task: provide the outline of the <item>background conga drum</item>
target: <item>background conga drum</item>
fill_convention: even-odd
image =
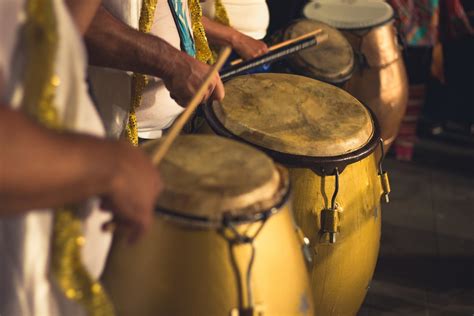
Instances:
[[[286,28],[283,34],[283,39],[287,40],[296,38],[316,29],[321,29],[328,35],[328,39],[322,43],[314,47],[309,48],[289,56],[287,62],[289,65],[287,72],[302,75],[329,83],[339,86],[343,85],[351,77],[354,67],[354,56],[352,48],[350,44],[341,32],[323,23],[315,21],[302,19],[294,22]],[[283,60],[282,64],[286,63]]]
[[[103,282],[119,315],[204,315],[208,316],[237,315],[313,315],[310,285],[302,250],[303,243],[296,231],[288,199],[289,193],[287,172],[281,167],[276,166],[269,157],[249,146],[216,136],[189,135],[178,138],[159,167],[166,187],[157,203],[156,216],[151,230],[134,245],[129,245],[121,229],[115,232],[112,245],[103,276]],[[152,141],[143,146],[151,154],[159,145],[160,141]]]
[[[378,126],[370,111],[356,99],[340,88],[302,76],[283,74],[260,74],[237,77],[225,83],[226,97],[222,102],[215,102],[204,107],[205,117],[212,130],[218,134],[250,144],[267,153],[278,162],[288,167],[293,191],[293,204],[296,221],[310,241],[313,259],[311,277],[315,310],[317,315],[355,315],[362,303],[374,271],[378,255],[381,225],[381,214],[380,197],[388,189],[386,179],[374,154],[380,140]]]
[[[305,16],[310,19],[323,22],[340,30],[351,44],[357,57],[356,66],[351,78],[343,88],[373,110],[380,124],[382,137],[387,151],[395,139],[406,108],[408,95],[408,85],[406,72],[397,38],[396,30],[393,24],[394,12],[390,5],[382,1],[376,0],[356,0],[352,1],[336,0],[318,0],[307,3],[303,11]]]

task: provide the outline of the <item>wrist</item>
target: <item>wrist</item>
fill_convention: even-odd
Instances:
[[[234,29],[229,27],[231,30],[228,43],[226,44],[229,45],[234,49],[236,49],[240,44],[242,36],[242,34]]]

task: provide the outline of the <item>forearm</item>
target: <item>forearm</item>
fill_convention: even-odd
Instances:
[[[90,25],[91,22],[94,17],[99,6],[102,0],[65,0],[66,5],[67,5],[72,16],[81,34],[84,34]]]
[[[29,209],[55,207],[80,201],[94,195],[100,195],[106,193],[113,181],[114,167],[115,162],[112,143],[89,136],[67,133],[58,133],[39,126],[19,113],[0,106],[0,215],[17,214]]]
[[[202,23],[206,32],[206,35],[210,43],[219,46],[225,46],[227,45],[233,47],[237,37],[239,35],[237,31],[231,27],[223,25],[204,16],[202,18]]]
[[[90,63],[94,65],[142,73],[162,78],[169,78],[175,69],[181,67],[186,66],[187,59],[191,58],[186,54],[175,48],[165,41],[155,36],[140,32],[130,27],[113,16],[105,8],[100,7],[85,37],[89,55]]]

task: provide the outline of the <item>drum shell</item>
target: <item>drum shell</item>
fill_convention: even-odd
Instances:
[[[341,30],[352,46],[360,61],[356,66],[352,76],[343,88],[370,108],[374,112],[381,127],[381,135],[384,141],[386,153],[396,137],[407,106],[408,94],[408,81],[405,67],[398,43],[396,31],[392,21],[380,26],[368,29],[356,30]]]
[[[339,192],[336,201],[343,209],[340,224],[340,231],[337,235],[336,243],[332,244],[321,240],[321,214],[323,210],[329,208],[334,190],[334,176],[322,176],[311,169],[320,170],[319,165],[312,168],[296,167],[297,163],[286,164],[282,161],[289,171],[292,190],[292,207],[296,223],[310,240],[313,256],[311,272],[311,283],[315,315],[355,315],[362,305],[371,281],[375,268],[379,251],[381,231],[381,205],[380,200],[383,190],[377,168],[378,159],[376,155],[380,153],[377,146],[371,154],[358,161],[346,165],[339,177]],[[216,133],[209,125],[205,123],[199,128],[198,133]]]
[[[233,269],[228,242],[217,229],[191,227],[157,215],[151,229],[136,245],[130,246],[120,231],[115,234],[114,239],[103,277],[104,284],[116,307],[118,315],[229,315],[232,309],[238,307],[239,298],[236,275]],[[254,242],[256,251],[252,272],[252,289],[255,305],[265,311],[265,315],[313,315],[310,285],[301,249],[302,245],[296,233],[289,204],[286,203],[279,212],[271,216],[266,222]],[[244,277],[250,257],[250,244],[235,246],[237,262]],[[262,221],[238,225],[237,229],[241,232],[251,226],[251,230],[258,228]]]
[[[339,192],[335,201],[343,211],[339,213],[340,223],[340,231],[336,235],[336,242],[331,245],[321,233],[322,220],[321,216],[322,210],[330,208],[332,195],[335,187],[335,181],[334,176],[319,176],[311,170],[306,168],[289,168],[290,178],[294,192],[293,207],[296,221],[306,236],[310,239],[314,256],[311,278],[315,310],[317,315],[355,315],[363,302],[371,281],[375,268],[378,255],[381,230],[381,213],[380,198],[382,191],[376,168],[375,155],[372,154],[362,160],[349,165],[345,169],[339,176]]]

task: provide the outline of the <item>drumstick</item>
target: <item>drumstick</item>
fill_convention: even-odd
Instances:
[[[221,69],[231,52],[231,48],[228,45],[221,50],[217,60],[194,96],[186,107],[185,111],[181,114],[172,127],[162,143],[152,154],[152,161],[155,166],[159,165],[169,150],[171,146],[194,111],[200,103],[207,90],[208,86],[215,75]],[[116,227],[116,221],[113,219],[103,224],[103,231],[113,231]]]
[[[327,33],[322,31],[313,36],[305,37],[302,39],[297,40],[273,50],[265,54],[249,60],[247,60],[233,66],[229,66],[220,72],[221,79],[224,81],[231,77],[240,75],[250,70],[265,64],[277,61],[302,50],[324,42],[328,37]]]
[[[229,56],[231,52],[231,48],[229,46],[225,46],[221,51],[215,64],[203,83],[195,95],[186,107],[185,111],[182,113],[173,125],[162,143],[152,155],[152,160],[154,165],[158,166],[168,151],[174,141],[181,131],[184,126],[200,103],[211,81],[215,75],[222,67]]]
[[[298,41],[311,37],[315,37],[323,32],[323,30],[321,29],[315,29],[315,30],[302,35],[297,37],[296,38],[287,40],[274,45],[269,48],[269,52],[280,48],[286,46],[290,45]],[[233,66],[243,62],[243,59],[236,59],[231,62],[230,65]]]

